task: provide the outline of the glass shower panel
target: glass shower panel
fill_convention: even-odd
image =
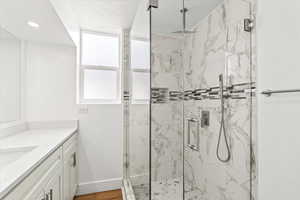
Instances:
[[[182,16],[181,11],[183,2],[180,0],[165,0],[159,2],[159,8],[151,8],[151,88],[152,92],[151,103],[151,200],[179,200],[183,199],[183,98],[182,100],[183,88],[182,43],[182,33],[174,33],[182,30]]]
[[[148,2],[144,0],[140,4],[137,11],[130,34],[130,65],[127,79],[129,84],[128,85],[130,96],[130,100],[128,112],[127,145],[127,154],[126,158],[127,176],[126,182],[128,187],[125,186],[127,199],[146,200],[150,200],[150,182],[149,184],[150,176],[150,116],[150,39],[150,12],[147,10],[148,6]]]
[[[184,35],[183,57],[185,98],[184,105],[184,133],[185,137],[184,158],[184,191],[185,199],[220,199],[243,200],[252,199],[255,171],[254,152],[252,147],[254,130],[253,109],[255,102],[251,90],[253,86],[254,72],[252,65],[251,33],[244,31],[244,19],[250,18],[251,3],[241,0],[211,1],[204,6],[197,0],[185,0],[185,6],[188,11],[188,26],[192,33]],[[223,103],[221,97],[223,93]],[[224,91],[220,92],[222,87]]]

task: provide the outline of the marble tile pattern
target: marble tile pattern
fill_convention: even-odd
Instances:
[[[153,181],[152,184],[152,188],[155,192],[152,193],[152,200],[172,200],[181,199],[183,196],[182,190],[178,190],[178,188],[180,188],[182,184],[182,180],[178,179],[170,179],[166,181]],[[140,185],[133,186],[135,197],[136,200],[148,200],[149,198],[149,185],[142,184]],[[130,200],[133,198],[129,199]]]
[[[137,185],[133,186],[133,190],[135,195],[135,199],[138,200],[149,200],[149,184],[139,184],[141,185]]]
[[[183,179],[182,181],[183,170],[183,101],[168,102],[163,104],[152,104],[151,119],[151,151],[152,155],[151,162],[151,200],[158,200],[177,199],[183,191]],[[152,83],[151,87],[167,88],[171,91],[183,91],[182,47],[183,43],[182,39],[173,37],[169,37],[158,35],[152,35]]]
[[[176,179],[176,178],[174,179],[169,179],[166,181],[158,181],[152,182],[152,190],[155,191],[150,194],[152,194],[151,197],[152,200],[178,200],[183,198],[183,194],[182,191],[184,191],[179,189],[182,188],[182,180],[180,179]]]
[[[129,146],[130,145],[128,141],[129,136],[129,129],[130,125],[129,121],[130,111],[130,106],[129,108],[130,102],[124,97],[125,92],[128,92],[130,88],[129,85],[129,79],[130,71],[129,66],[130,62],[130,30],[126,29],[122,31],[122,39],[123,37],[122,50],[123,55],[122,58],[122,79],[123,91],[122,89],[123,95],[123,128],[124,134],[123,147],[123,178],[126,179],[129,174],[129,171],[127,167]]]
[[[151,104],[151,151],[152,155],[151,162],[151,181],[165,181],[176,178],[182,177],[183,170],[182,172],[183,152],[182,148],[183,140],[183,101],[176,101],[162,104]],[[182,74],[183,70],[182,65],[182,53],[181,49],[182,45],[182,40],[175,38],[152,34],[152,70],[151,74],[152,78],[152,87],[167,88],[170,90],[181,91],[183,88],[183,78]],[[152,189],[152,194],[156,192],[154,187]]]
[[[187,147],[185,149],[185,157],[184,161],[185,173],[185,193],[186,199],[217,199],[246,200],[250,199],[250,129],[255,134],[255,120],[250,119],[255,115],[255,99],[249,97],[246,99],[237,100],[229,99],[225,101],[225,125],[232,155],[230,162],[224,163],[217,160],[216,153],[217,143],[219,134],[221,113],[219,100],[185,101],[184,106],[185,110],[184,115],[185,119],[192,118],[201,119],[201,111],[210,111],[210,125],[200,129],[200,151],[194,151]],[[255,69],[252,69],[250,63],[250,34],[243,31],[243,19],[249,16],[250,7],[248,1],[236,0],[229,0],[212,11],[209,16],[201,21],[195,29],[196,33],[185,37],[184,48],[185,86],[185,90],[207,87],[218,86],[218,75],[223,74],[226,79],[226,84],[237,83],[251,82],[254,78]],[[255,197],[256,157],[255,150],[251,157],[254,161],[252,167],[254,183],[253,197]],[[224,141],[224,137],[221,137],[221,155],[225,156],[226,152]],[[254,109],[251,115],[251,107]],[[185,130],[185,137],[187,134],[187,130]]]

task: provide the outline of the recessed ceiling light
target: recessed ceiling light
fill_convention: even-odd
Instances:
[[[36,29],[40,27],[41,26],[37,23],[32,21],[28,21],[27,24],[31,27],[36,28]]]

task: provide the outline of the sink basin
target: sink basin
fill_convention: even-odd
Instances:
[[[16,161],[22,157],[36,148],[36,146],[28,146],[24,147],[18,147],[4,148],[0,148],[0,170],[10,164]]]

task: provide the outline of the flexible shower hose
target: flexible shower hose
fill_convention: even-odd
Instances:
[[[224,104],[224,94],[223,96],[224,89],[223,80],[223,76],[222,73],[219,77],[220,93],[221,111],[221,118],[219,134],[218,140],[217,149],[216,153],[218,160],[225,163],[230,161],[231,157],[231,154],[230,149],[226,132],[225,123],[224,115],[225,111]],[[223,159],[220,155],[220,146],[222,133],[224,133],[224,137],[227,151],[227,157]]]

